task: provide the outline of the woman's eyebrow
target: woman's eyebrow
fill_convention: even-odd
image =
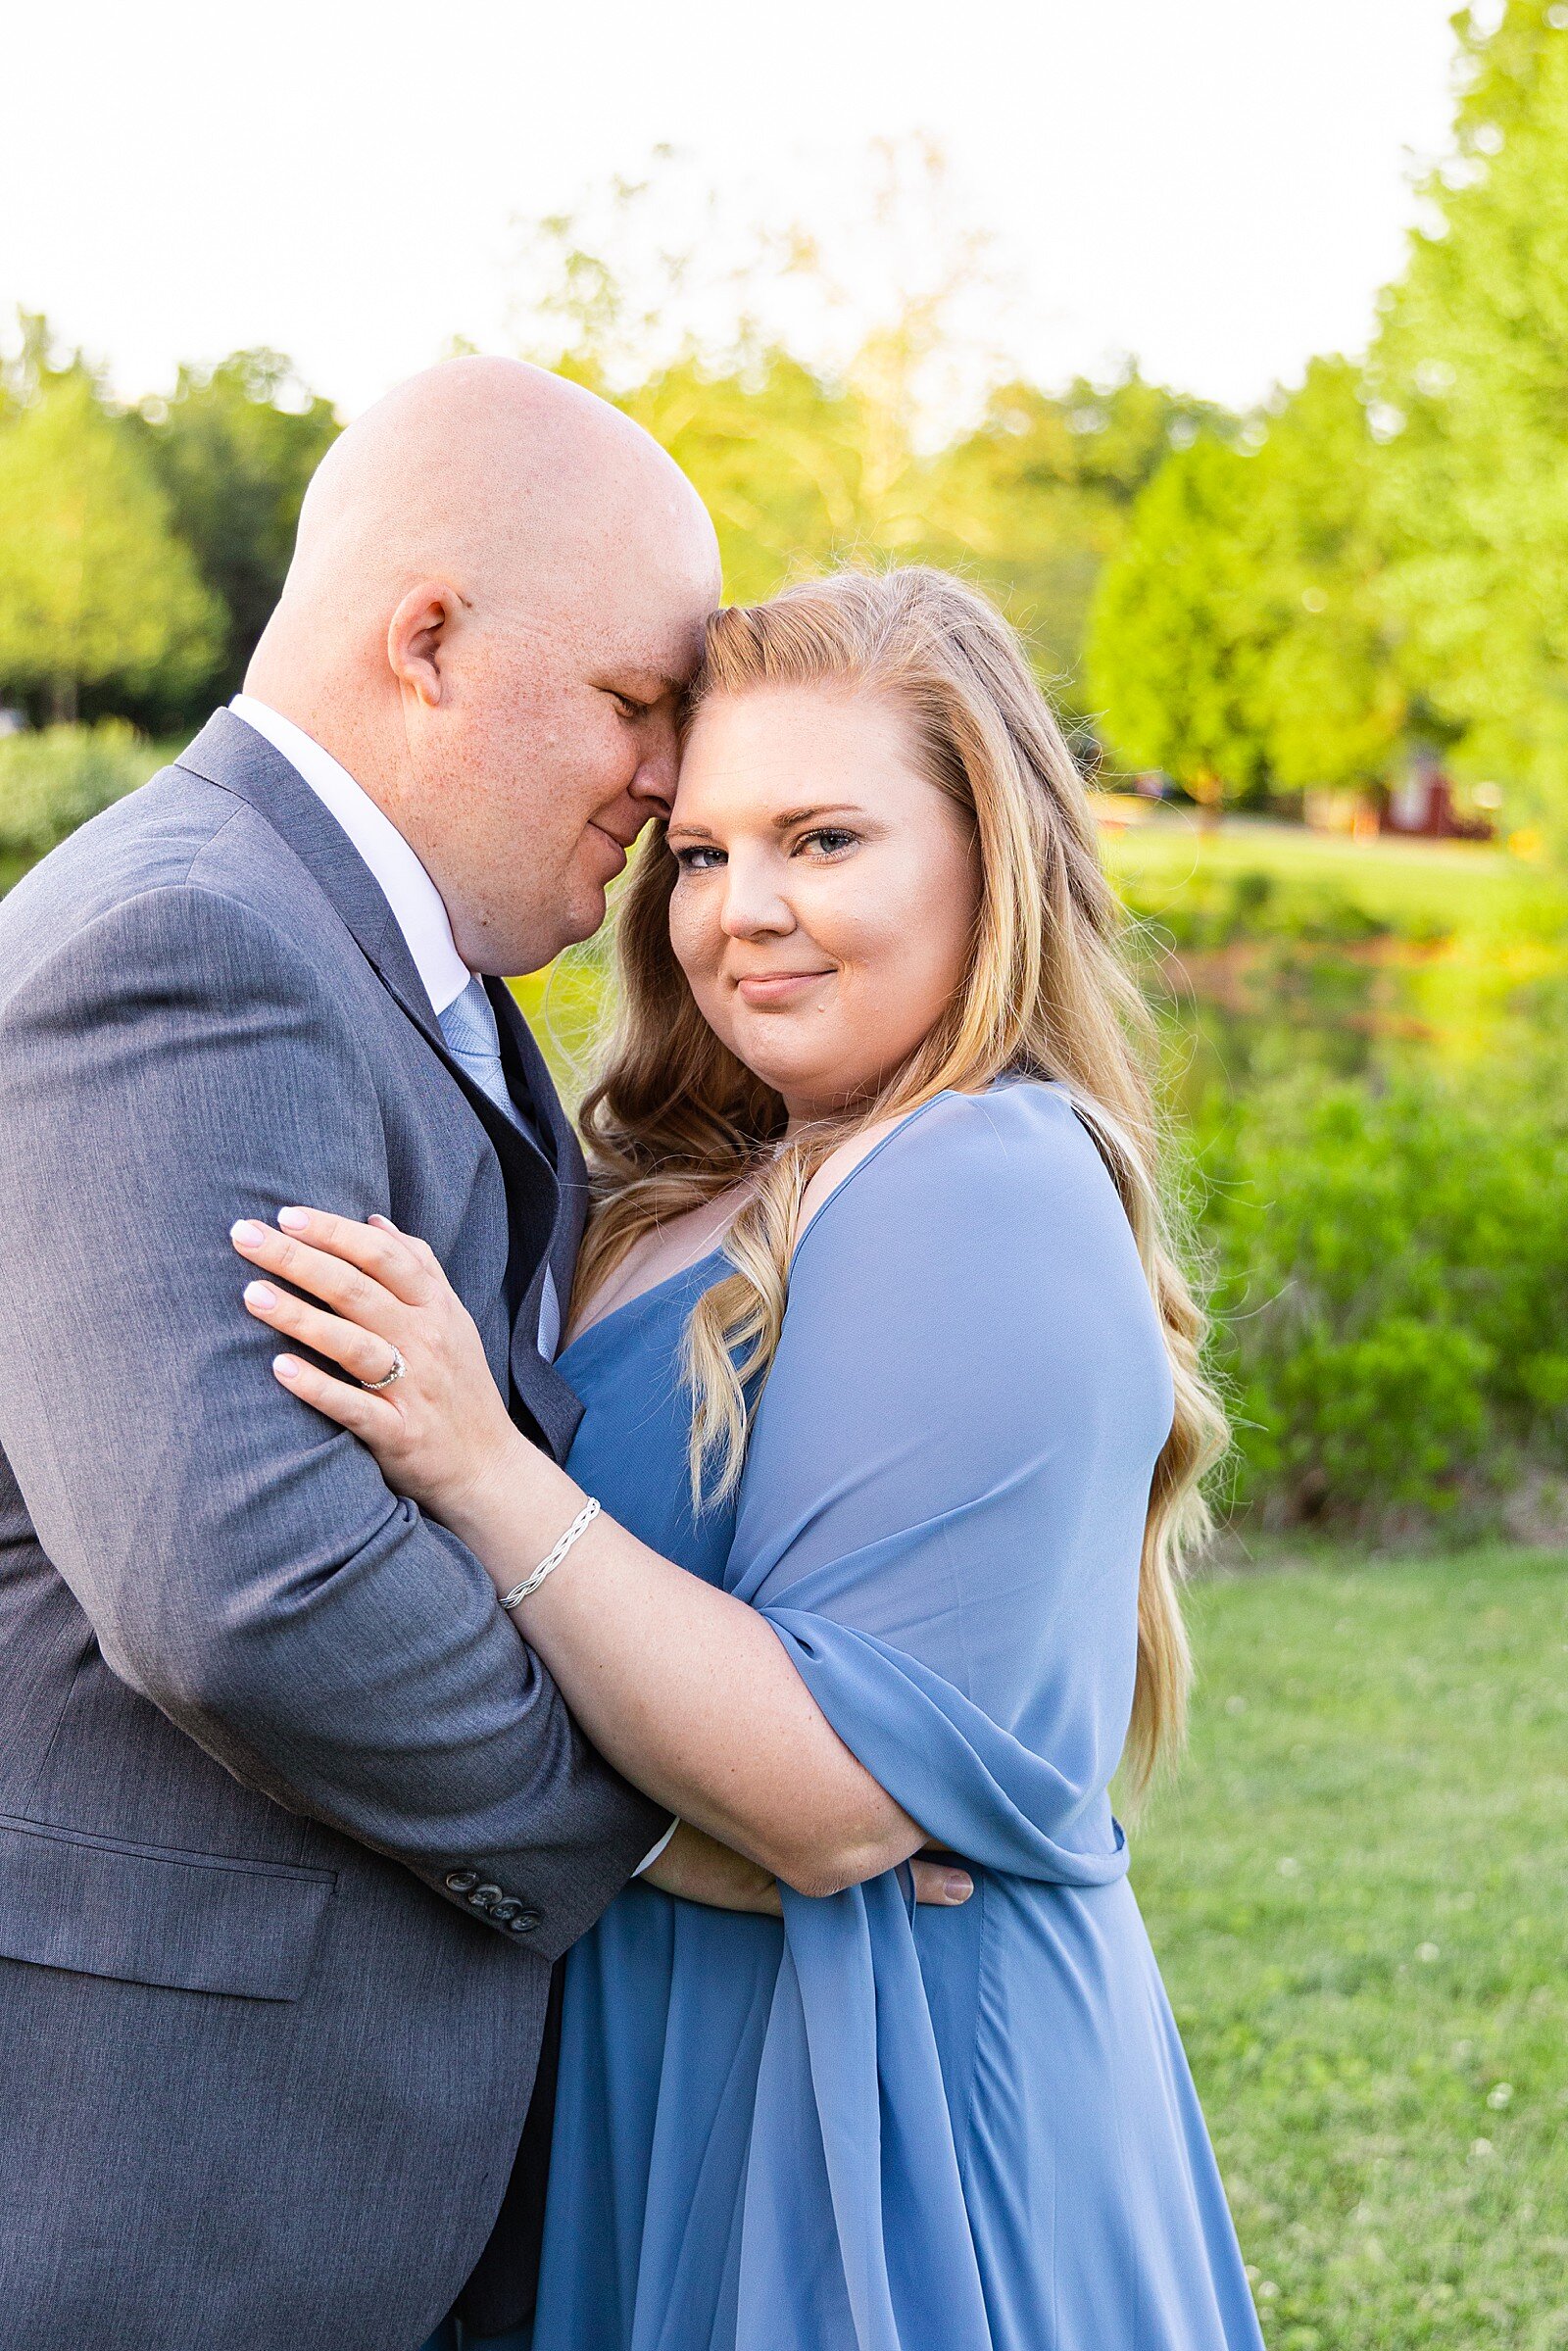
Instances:
[[[864,814],[863,809],[852,803],[815,804],[783,812],[773,820],[775,830],[782,832],[808,820],[832,814]]]
[[[815,804],[785,811],[771,820],[773,830],[782,833],[811,819],[834,814],[865,814],[858,803]],[[666,827],[666,837],[678,835],[692,839],[711,841],[715,838],[710,829],[701,824],[677,818],[670,821]]]

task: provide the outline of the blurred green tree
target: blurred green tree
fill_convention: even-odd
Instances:
[[[1163,770],[1206,806],[1257,797],[1271,780],[1258,721],[1272,631],[1260,607],[1251,533],[1256,488],[1256,458],[1206,433],[1168,456],[1136,502],[1125,546],[1105,570],[1095,597],[1087,652],[1089,688],[1102,707],[1105,733],[1116,758],[1135,767]]]
[[[729,368],[718,368],[692,353],[620,395],[620,404],[662,442],[691,478],[711,513],[719,538],[727,596],[734,602],[758,602],[788,580],[858,555],[887,554],[904,534],[914,453],[877,451],[877,420],[858,387],[830,382],[782,348],[772,347]]]
[[[1298,389],[1277,407],[1257,454],[1257,495],[1250,535],[1271,642],[1264,665],[1258,718],[1265,759],[1276,789],[1291,793],[1314,786],[1354,786],[1382,779],[1395,761],[1411,719],[1412,702],[1402,667],[1399,635],[1386,609],[1387,557],[1375,496],[1380,453],[1369,422],[1358,370],[1341,358],[1312,361]]]
[[[877,280],[879,314],[853,349],[807,356],[779,323],[781,293],[821,322],[852,310],[813,238],[796,226],[777,233],[725,219],[716,191],[686,183],[678,156],[659,148],[642,179],[616,181],[597,220],[565,213],[522,225],[530,290],[518,313],[519,338],[528,356],[589,384],[638,418],[678,460],[710,506],[719,535],[727,593],[735,602],[763,599],[788,579],[837,563],[917,553],[931,494],[929,378],[944,350],[948,316],[975,265],[974,241],[941,219],[941,158],[917,142],[917,152],[881,155],[888,181],[878,205],[936,204],[939,218],[912,283],[894,270]],[[699,264],[697,238],[713,241]]]
[[[1374,780],[1392,764],[1411,709],[1384,601],[1385,559],[1371,487],[1379,456],[1353,367],[1339,358],[1312,362],[1300,386],[1260,416],[1241,444],[1222,442],[1210,431],[1167,458],[1135,506],[1125,545],[1106,569],[1094,605],[1089,641],[1089,681],[1103,707],[1105,730],[1117,756],[1132,766],[1163,769],[1205,804]]]
[[[1171,451],[1190,447],[1200,431],[1228,442],[1237,420],[1217,405],[1173,393],[1148,381],[1130,362],[1118,377],[1102,385],[1079,376],[1057,393],[1016,380],[995,391],[979,423],[938,456],[931,467],[922,552],[928,560],[966,571],[995,594],[1032,642],[1040,667],[1073,718],[1093,720],[1080,671],[1089,611],[1102,566],[1124,546],[1134,502]]]
[[[332,404],[309,391],[285,357],[269,349],[238,351],[210,368],[181,367],[172,397],[144,403],[140,418],[178,531],[195,555],[204,583],[224,611],[224,627],[206,673],[185,681],[182,701],[168,716],[190,721],[236,690],[288,569],[303,493],[315,468],[340,428]]]
[[[1086,717],[1076,680],[1089,600],[1102,563],[1120,545],[1133,500],[1166,452],[1203,429],[1227,435],[1235,423],[1220,408],[1148,384],[1131,366],[1105,386],[1078,379],[1056,394],[1014,380],[976,402],[974,382],[954,384],[953,352],[970,347],[973,311],[987,279],[984,243],[946,217],[941,158],[926,148],[883,154],[878,234],[914,212],[930,229],[873,274],[878,314],[856,347],[807,359],[777,321],[786,310],[830,322],[859,308],[845,297],[817,241],[799,228],[731,239],[721,304],[713,305],[714,267],[649,226],[688,208],[669,153],[656,152],[646,178],[618,183],[596,224],[568,213],[528,224],[524,234],[531,290],[517,321],[524,349],[619,402],[667,447],[705,497],[718,528],[728,597],[762,599],[788,579],[848,562],[925,561],[959,570],[991,590],[1024,630],[1070,717]],[[722,242],[711,191],[699,202],[699,219]]]
[[[186,693],[209,668],[221,636],[222,611],[199,575],[195,560],[173,526],[169,502],[132,422],[113,410],[80,357],[55,365],[41,321],[31,321],[21,361],[8,369],[0,426],[0,694],[58,719]]]
[[[1510,0],[1497,23],[1471,10],[1458,16],[1462,86],[1455,153],[1426,184],[1428,220],[1412,237],[1406,272],[1389,293],[1367,371],[1374,421],[1383,437],[1377,487],[1392,561],[1388,600],[1407,634],[1406,664],[1425,681],[1437,719],[1457,742],[1454,757],[1462,771],[1505,777],[1561,837],[1568,830],[1568,9],[1552,0]]]
[[[69,372],[80,357],[55,361],[52,332],[46,316],[19,309],[16,316],[16,349],[10,352],[0,346],[0,424],[15,417],[21,410],[36,399],[44,384],[54,375]]]

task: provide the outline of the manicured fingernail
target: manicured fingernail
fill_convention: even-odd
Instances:
[[[272,1367],[278,1379],[288,1382],[295,1380],[301,1373],[303,1366],[298,1359],[286,1354],[273,1357]]]
[[[264,1228],[254,1220],[242,1219],[235,1222],[230,1229],[231,1240],[237,1245],[243,1247],[254,1247],[260,1244],[264,1237]]]
[[[949,1872],[944,1876],[943,1886],[946,1899],[956,1906],[967,1900],[973,1893],[973,1881],[968,1875],[958,1872]]]
[[[282,1229],[291,1232],[301,1232],[308,1228],[310,1220],[309,1212],[301,1207],[292,1206],[281,1209],[278,1213],[277,1222]]]
[[[278,1303],[279,1295],[271,1285],[261,1281],[254,1281],[246,1285],[243,1295],[247,1303],[254,1306],[270,1309]]]
[[[392,1233],[396,1234],[400,1231],[389,1218],[373,1212],[368,1220],[370,1225]]]

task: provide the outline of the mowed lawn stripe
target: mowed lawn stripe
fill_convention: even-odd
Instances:
[[[1200,1680],[1186,1768],[1134,1834],[1134,1876],[1215,2137],[1273,2351],[1549,2351],[1568,2342],[1568,1560],[1494,1549],[1396,1563],[1277,1551],[1248,1573],[1205,1580],[1191,1597]]]

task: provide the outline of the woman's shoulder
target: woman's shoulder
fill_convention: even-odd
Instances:
[[[1045,1202],[1076,1194],[1120,1207],[1102,1160],[1064,1088],[1054,1082],[1020,1077],[1004,1079],[978,1093],[944,1092],[912,1110],[854,1137],[825,1162],[807,1190],[798,1254],[838,1231],[843,1236],[866,1221],[916,1219],[975,1229],[1037,1219]]]

